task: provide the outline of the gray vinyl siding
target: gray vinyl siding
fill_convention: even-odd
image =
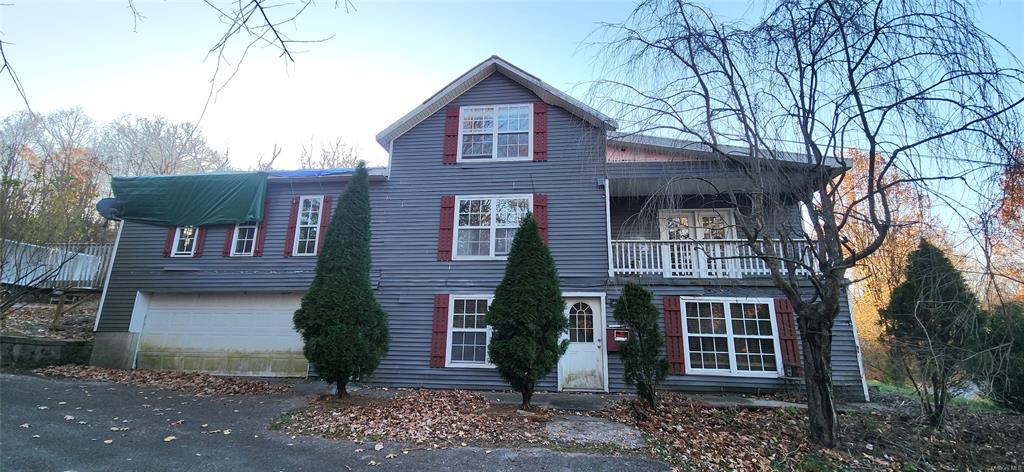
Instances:
[[[297,182],[273,179],[268,183],[268,196],[270,200],[264,254],[260,257],[223,257],[222,252],[227,225],[207,226],[203,255],[195,258],[162,257],[168,227],[128,222],[124,223],[97,331],[128,331],[136,291],[160,293],[235,292],[303,292],[308,288],[315,270],[316,257],[284,257],[284,250],[292,197],[303,195],[332,195],[335,203],[345,184],[339,178],[326,178],[316,182]]]
[[[549,246],[558,267],[563,291],[602,291],[607,279],[607,243],[604,196],[598,177],[603,178],[603,132],[560,108],[548,106],[548,160],[544,162],[465,162],[452,165],[442,165],[445,108],[426,119],[392,143],[391,176],[385,190],[371,195],[374,214],[373,266],[381,272],[381,282],[376,295],[389,315],[392,340],[390,351],[378,368],[374,380],[387,384],[435,387],[508,388],[493,369],[467,368],[429,368],[434,294],[492,294],[504,274],[505,260],[437,262],[440,201],[442,195],[493,195],[543,193],[549,195]],[[536,95],[502,75],[494,73],[451,103],[457,106],[529,103],[540,101]],[[552,373],[540,387],[554,389],[556,380]]]

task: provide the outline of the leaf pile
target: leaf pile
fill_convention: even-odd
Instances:
[[[54,330],[50,328],[55,305],[27,305],[13,310],[5,315],[0,326],[3,334],[61,340],[90,340],[94,338],[93,329],[96,313],[96,304],[87,304],[63,314],[59,323]]]
[[[291,386],[263,381],[214,376],[209,374],[193,372],[180,372],[153,370],[132,370],[114,369],[77,365],[62,365],[37,369],[35,372],[45,375],[70,378],[102,381],[185,392],[201,396],[248,395],[265,395],[286,393],[291,390]]]
[[[807,441],[805,411],[787,408],[711,408],[677,393],[660,393],[659,409],[655,412],[632,400],[621,400],[594,414],[635,426],[643,431],[651,443],[649,453],[676,466],[698,470],[977,470],[1020,468],[1024,459],[1020,445],[1024,443],[1024,416],[999,412],[958,409],[950,412],[949,427],[942,431],[931,431],[921,419],[916,404],[903,401],[878,408],[877,403],[862,410],[855,409],[841,414],[839,440],[836,449],[822,449]]]
[[[670,463],[700,470],[771,470],[808,447],[803,442],[803,412],[789,409],[711,408],[676,393],[661,393],[659,397],[659,410],[653,411],[632,400],[620,400],[598,414],[640,428],[651,440],[651,452],[657,457]]]
[[[548,444],[543,435],[543,423],[550,415],[544,411],[528,416],[520,415],[510,406],[506,408],[493,407],[481,394],[466,391],[413,389],[399,391],[397,395],[390,398],[372,398],[354,394],[344,398],[322,397],[312,400],[306,408],[292,413],[284,428],[291,434],[343,438],[358,441],[386,439],[396,441],[435,445],[496,444]]]

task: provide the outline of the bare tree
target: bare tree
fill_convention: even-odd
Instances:
[[[97,143],[97,149],[106,161],[112,175],[136,176],[141,175],[161,175],[217,171],[229,168],[228,156],[209,147],[200,131],[191,123],[172,123],[161,117],[138,117],[124,115],[106,126]]]
[[[356,148],[345,143],[342,138],[336,138],[334,141],[322,144],[319,150],[314,150],[312,139],[308,147],[303,145],[300,155],[300,164],[301,168],[316,169],[349,168],[355,168],[359,161],[359,154]]]
[[[1020,112],[1024,74],[1019,62],[1004,49],[975,25],[973,4],[967,0],[778,0],[751,24],[719,21],[705,8],[685,0],[643,1],[622,24],[606,25],[602,32],[611,38],[595,41],[608,60],[605,80],[596,85],[596,92],[606,97],[632,129],[692,141],[694,149],[744,180],[744,184],[709,190],[739,209],[736,227],[753,255],[767,264],[774,284],[794,306],[801,336],[810,440],[829,447],[836,444],[837,427],[831,371],[832,330],[847,283],[847,272],[882,246],[894,223],[887,193],[895,186],[912,182],[936,198],[953,185],[967,196],[1010,160],[1010,150],[1021,141]],[[844,154],[850,148],[880,159],[869,161],[864,194],[851,203],[840,200]],[[875,234],[855,244],[843,234],[854,220],[868,225]],[[793,204],[799,204],[807,216],[802,224],[775,224],[791,213]],[[972,198],[943,199],[943,204],[972,203]]]

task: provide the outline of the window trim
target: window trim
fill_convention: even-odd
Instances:
[[[317,257],[319,248],[320,237],[319,233],[324,211],[324,207],[325,195],[301,195],[299,198],[298,207],[295,216],[295,231],[292,243],[292,256],[297,257]],[[318,215],[317,222],[312,225],[300,225],[303,202],[308,199],[312,199],[319,200],[320,204],[320,208]],[[312,253],[299,253],[299,242],[301,235],[301,229],[304,227],[313,227],[317,228],[317,236],[314,242]]]
[[[196,248],[198,242],[198,236],[199,226],[175,226],[174,236],[169,257],[186,258],[190,258],[195,256]],[[178,252],[177,250],[181,235],[181,230],[187,228],[193,228],[193,234],[192,236],[193,242],[190,252],[186,253]]]
[[[534,207],[533,194],[506,194],[504,195],[456,195],[453,214],[452,257],[452,261],[471,260],[507,260],[508,255],[495,255],[495,253],[496,219],[494,214],[496,206],[492,202],[497,199],[528,199],[528,211],[532,214]],[[460,256],[458,253],[458,246],[460,226],[459,225],[459,211],[462,201],[471,200],[482,200],[487,199],[492,200],[491,209],[491,217],[492,225],[490,228],[490,250],[489,255],[468,255]]]
[[[686,374],[717,376],[740,377],[779,378],[784,377],[784,368],[782,360],[781,348],[773,298],[750,297],[702,297],[680,296],[680,314],[682,325],[685,368]],[[755,303],[768,305],[770,319],[772,330],[773,347],[776,359],[776,371],[741,371],[736,367],[737,363],[732,325],[732,316],[728,303]],[[726,335],[730,366],[730,370],[695,368],[691,366],[690,357],[689,339],[690,335],[686,321],[686,302],[702,302],[723,303],[726,316]],[[737,336],[741,338],[746,338],[749,336]]]
[[[255,256],[258,241],[260,222],[251,222],[253,223],[238,224],[234,225],[230,251],[230,257],[251,257]],[[252,227],[254,231],[253,234],[253,243],[251,252],[247,253],[240,253],[236,252],[240,229],[243,227]]]
[[[473,105],[469,106],[460,106],[459,113],[459,117],[456,162],[511,162],[532,161],[534,153],[534,103],[507,103],[505,104]],[[523,157],[509,157],[501,158],[497,157],[497,152],[498,138],[499,133],[497,127],[497,109],[500,107],[522,107],[529,107],[528,117],[529,121],[527,132],[529,145],[527,156]],[[495,109],[494,120],[495,124],[492,133],[492,153],[490,158],[469,158],[464,160],[462,155],[464,130],[463,127],[464,118],[468,110],[483,108],[487,108],[491,107]],[[484,134],[482,133],[472,133],[475,134]]]
[[[489,347],[491,341],[492,329],[489,324],[485,329],[486,335],[485,358],[485,363],[474,363],[462,361],[452,361],[452,340],[454,328],[454,316],[455,300],[459,299],[464,300],[477,300],[486,299],[488,303],[488,311],[494,299],[494,294],[449,294],[445,358],[445,368],[495,369],[496,365],[490,362]],[[465,331],[479,331],[478,327]]]

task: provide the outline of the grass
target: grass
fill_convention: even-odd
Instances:
[[[975,397],[971,398],[966,398],[958,397],[953,399],[952,404],[958,406],[970,409],[986,411],[1005,411],[1002,407],[988,399]],[[899,395],[916,400],[918,399],[917,394],[913,388],[906,386],[889,384],[875,380],[868,380],[869,386],[876,387],[880,392]]]

